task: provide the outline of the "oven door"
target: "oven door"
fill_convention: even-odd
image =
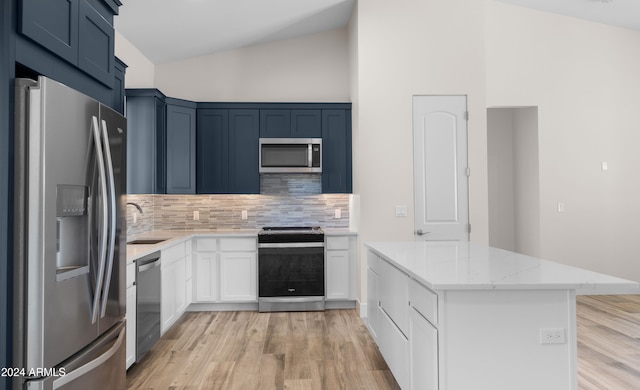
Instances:
[[[292,244],[260,244],[267,247],[259,247],[258,270],[258,286],[260,311],[311,310],[324,310],[325,284],[324,246],[311,247]]]

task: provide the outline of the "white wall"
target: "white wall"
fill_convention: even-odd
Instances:
[[[196,101],[214,101],[305,102],[350,102],[348,31],[343,28],[326,32],[232,50],[170,63],[156,65],[155,78],[155,86],[168,96]]]
[[[540,236],[541,257],[634,280],[640,280],[640,262],[637,258],[640,248],[637,225],[640,215],[640,182],[637,178],[640,164],[640,116],[636,115],[640,106],[640,32],[622,29],[491,1],[486,1],[486,55],[487,105],[492,106],[538,106],[540,173]],[[556,210],[558,202],[565,203],[566,211],[561,213]],[[602,161],[608,162],[609,171],[601,171]]]
[[[538,109],[534,107],[513,108],[513,126],[514,132],[513,143],[514,177],[514,187],[515,233],[515,251],[521,253],[533,256],[540,256],[540,199],[538,129]]]
[[[126,72],[125,83],[125,88],[154,88],[154,83],[155,65],[143,54],[127,39],[123,35],[116,31],[115,34],[115,55],[128,65]]]
[[[507,108],[490,108],[487,115],[488,168],[489,226],[489,245],[512,251],[516,249],[515,186],[514,182],[515,172],[513,142],[514,134],[513,109]]]
[[[489,244],[493,246],[533,256],[540,256],[539,189],[537,108],[532,107],[524,108],[488,108],[488,123],[487,127],[488,141],[489,225]]]
[[[475,0],[405,0],[400,3],[386,0],[359,1],[357,9],[358,103],[354,109],[355,127],[354,149],[359,151],[357,192],[360,197],[360,222],[359,235],[362,285],[359,298],[362,302],[366,301],[366,252],[362,246],[363,242],[385,240],[413,240],[413,178],[412,135],[412,96],[419,94],[459,94],[468,96],[469,122],[469,161],[471,169],[470,188],[470,216],[473,242],[488,243],[486,114],[484,55],[484,2]],[[409,217],[399,218],[394,216],[395,205],[408,205]]]

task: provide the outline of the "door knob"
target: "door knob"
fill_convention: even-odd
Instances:
[[[418,235],[418,236],[422,236],[430,233],[431,232],[426,232],[420,229],[419,229],[414,233]]]

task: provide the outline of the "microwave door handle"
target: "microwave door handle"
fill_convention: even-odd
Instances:
[[[309,168],[311,168],[313,164],[313,152],[312,148],[313,144],[309,142],[308,147],[308,154],[307,163]]]
[[[116,226],[116,203],[115,184],[112,159],[106,121],[101,120],[102,129],[103,147],[104,151],[109,197],[107,201],[109,213],[108,234],[109,237],[108,242],[106,262],[106,274],[103,284],[101,310],[101,318],[104,318],[106,311],[114,259]]]
[[[92,324],[97,321],[101,292],[103,283],[107,248],[106,249],[108,229],[108,206],[107,202],[108,192],[106,182],[106,175],[98,121],[97,116],[92,116],[92,130],[94,143],[96,151],[97,164],[99,175],[99,187],[101,188],[102,206],[102,217],[99,229],[100,235],[98,243],[98,261],[97,280],[95,284],[95,288],[92,306]]]

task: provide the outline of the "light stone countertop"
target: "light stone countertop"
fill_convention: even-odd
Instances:
[[[422,284],[434,290],[483,290],[562,289],[577,290],[578,294],[632,293],[636,294],[640,293],[640,285],[636,282],[512,252],[482,245],[466,242],[410,241],[412,242],[373,242],[364,244],[370,249]]]
[[[181,242],[200,236],[233,237],[256,237],[261,229],[212,229],[208,230],[156,230],[131,237],[128,242],[140,239],[166,239],[158,244],[143,244],[127,245],[126,250],[127,264],[131,263],[140,258],[156,251],[168,248]],[[357,235],[357,232],[346,228],[323,228],[326,236],[332,236]]]

